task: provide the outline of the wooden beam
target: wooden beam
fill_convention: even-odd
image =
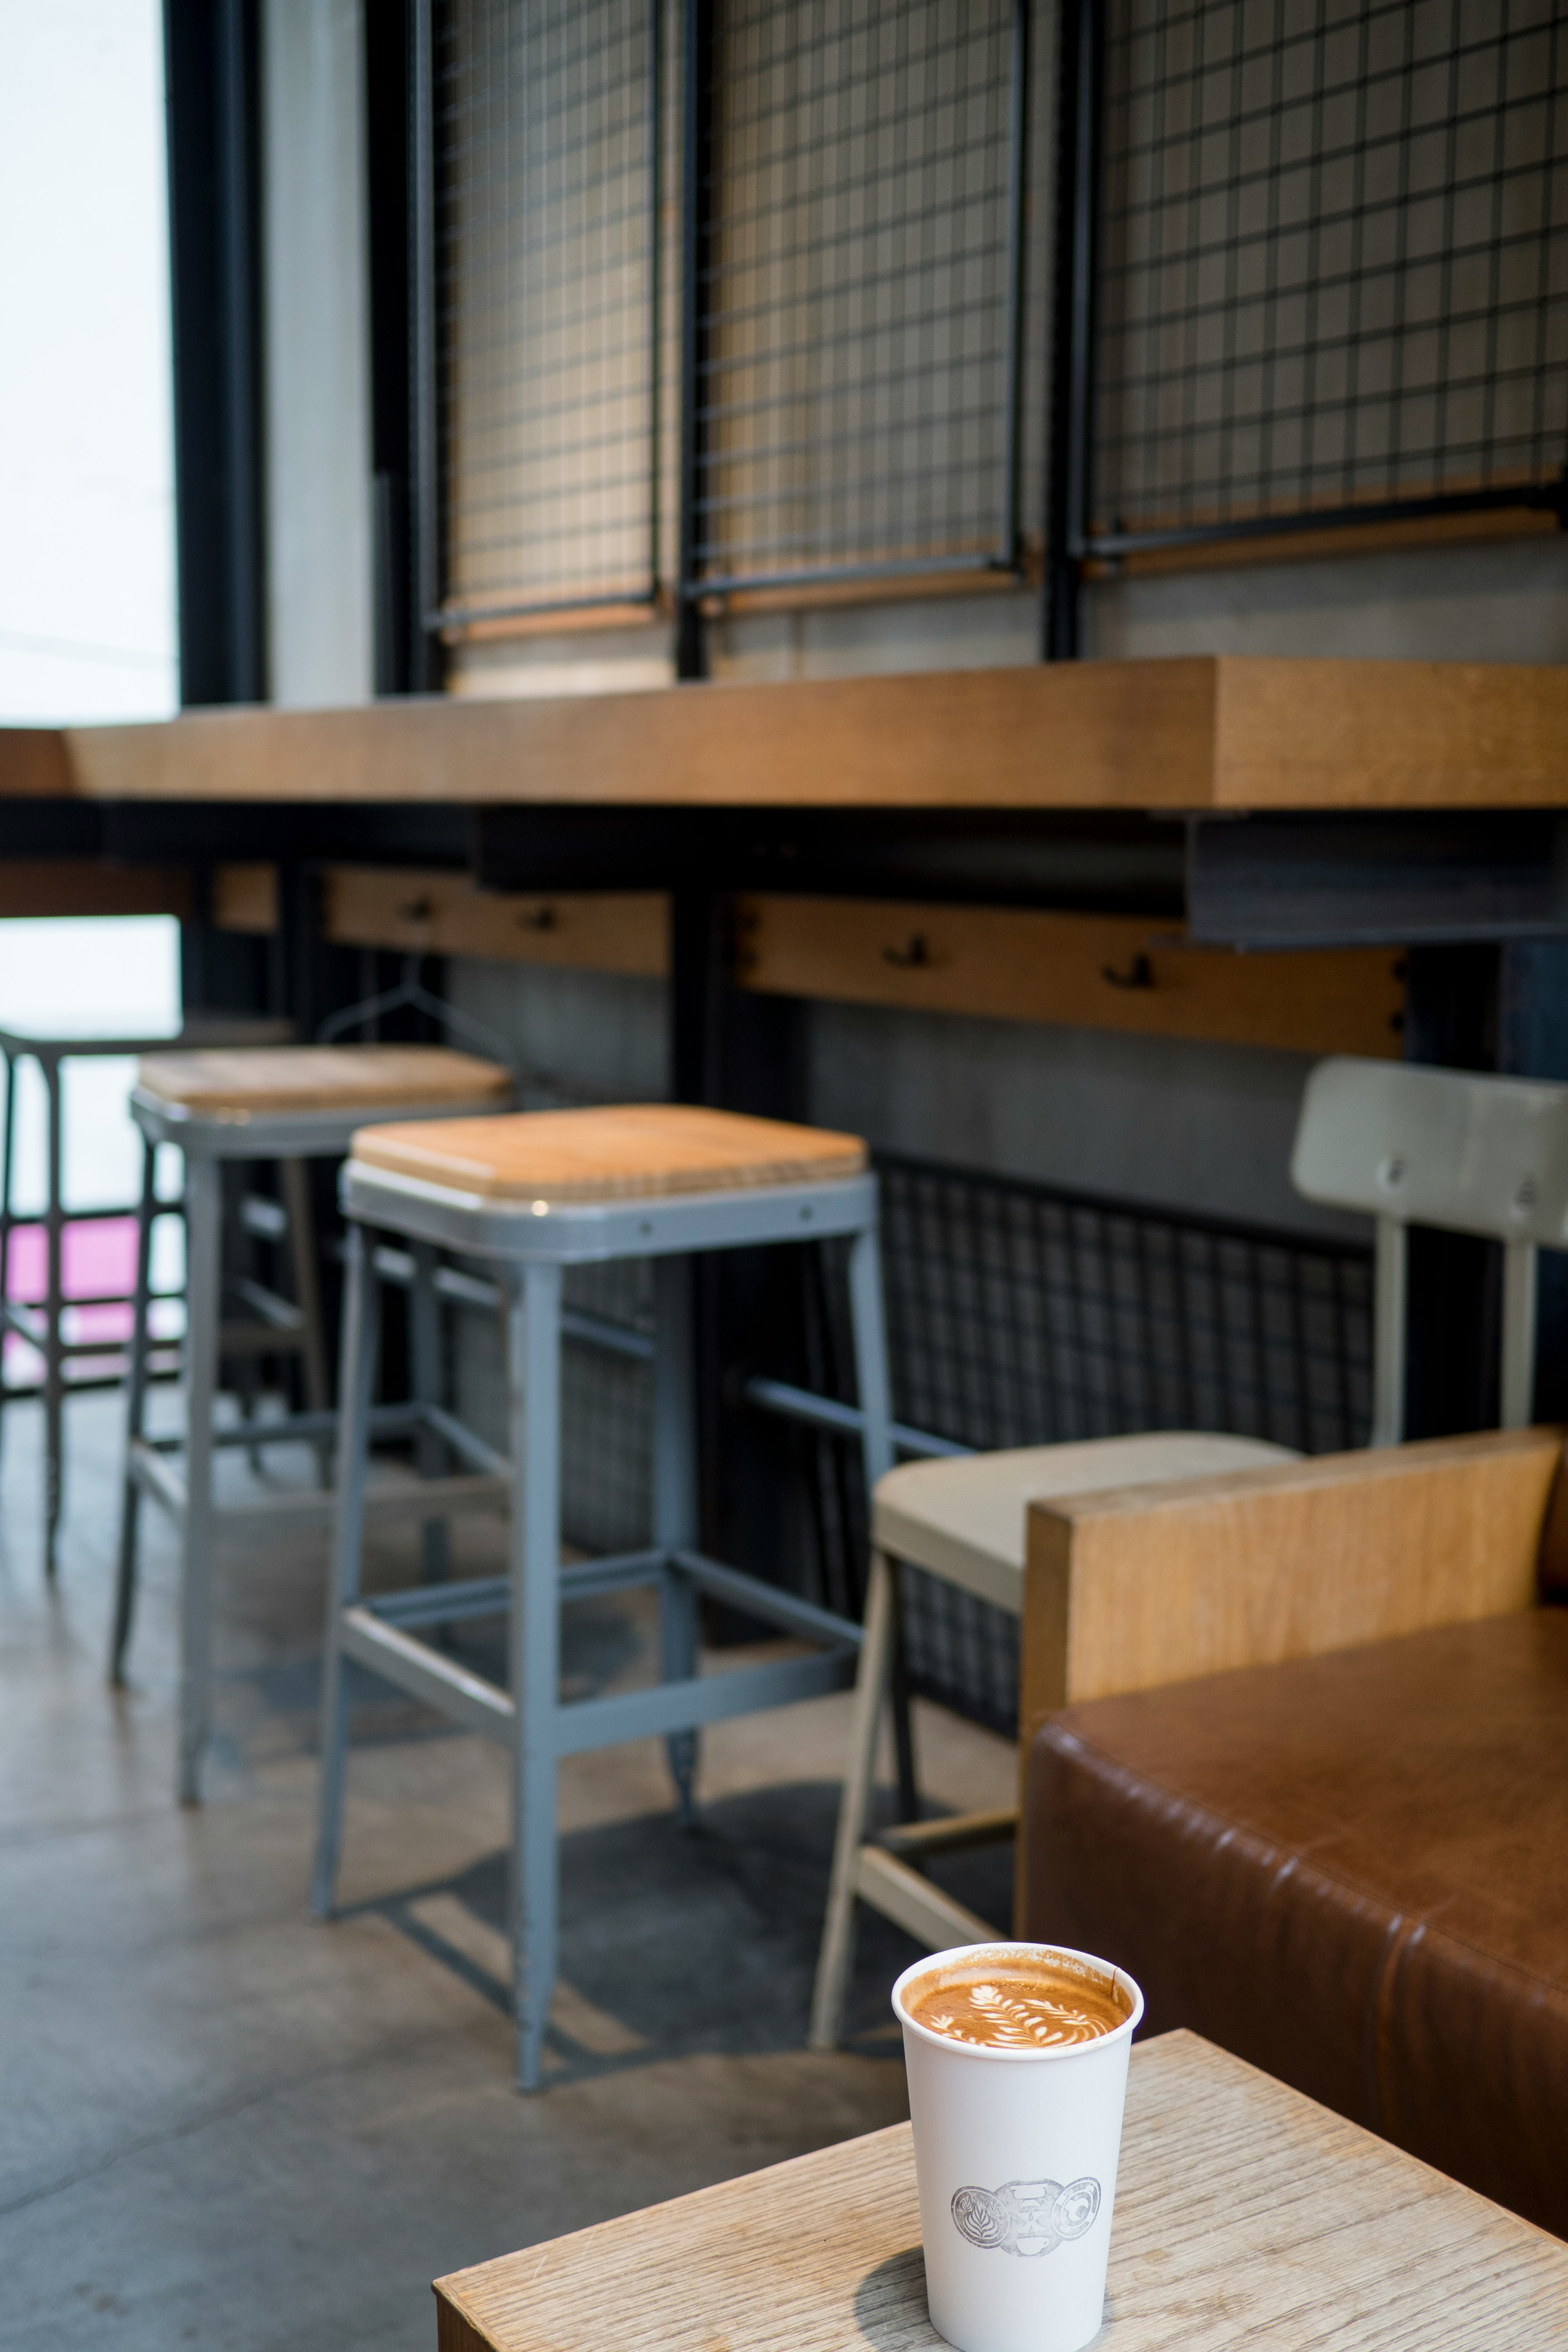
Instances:
[[[335,866],[323,873],[323,936],[336,942],[662,978],[668,964],[668,901],[659,893],[563,893],[534,896],[481,890],[468,875],[441,871]]]
[[[0,731],[0,794],[135,801],[870,808],[1180,810],[1568,807],[1568,667],[1191,656],[1166,660],[1068,663],[765,684],[694,684],[647,691],[530,698],[404,698],[334,712],[208,708],[151,725]]]
[[[1195,659],[1127,665],[1092,664],[762,685],[690,685],[637,693],[512,698],[406,698],[335,712],[210,708],[154,725],[70,730],[67,738],[73,789],[91,798],[606,804],[890,806],[1204,805],[1211,786],[1215,664]]]
[[[760,895],[742,898],[738,912],[737,982],[763,992],[1284,1048],[1302,1052],[1397,1057],[1405,1003],[1404,960],[1384,950],[1320,950],[1247,955],[1184,946],[1170,925],[1136,918],[964,906]]]
[[[111,864],[92,859],[0,859],[0,918],[114,916],[162,914],[183,918],[188,914],[190,902],[189,875],[184,868]]]
[[[1568,667],[1551,668],[1479,664],[1322,660],[1225,660],[1218,664],[1212,805],[1261,809],[1357,809],[1568,806]]]

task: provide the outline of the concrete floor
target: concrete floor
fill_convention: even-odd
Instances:
[[[270,2352],[434,2346],[429,2280],[447,2271],[888,2123],[906,2110],[886,1990],[913,1948],[884,1923],[868,1921],[859,1942],[851,2050],[822,2056],[801,2048],[847,1715],[842,1696],[717,1729],[705,1740],[700,1835],[673,1824],[661,1750],[649,1743],[572,1760],[563,1773],[563,1980],[554,2012],[550,2090],[526,2101],[512,2089],[500,1906],[505,1815],[501,1756],[365,1681],[353,1772],[341,1918],[323,1927],[304,1907],[314,1793],[315,1666],[324,1547],[312,1538],[269,1558],[230,1554],[220,1607],[218,1728],[205,1807],[184,1813],[172,1801],[174,1574],[169,1538],[149,1513],[146,1578],[128,1693],[111,1696],[102,1672],[116,1519],[120,1405],[107,1395],[71,1403],[69,1496],[58,1592],[42,1589],[37,1409],[10,1412],[0,1478],[0,2347]],[[918,1725],[926,1793],[943,1806],[1008,1802],[1013,1759],[1004,1744],[925,1708]],[[604,1689],[649,1675],[645,1621],[618,1601],[571,1612],[565,1673],[574,1689]],[[997,1916],[1005,1880],[998,1856],[962,1891]],[[412,1543],[376,1563],[386,1580],[408,1573]]]

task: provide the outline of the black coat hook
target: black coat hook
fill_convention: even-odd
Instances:
[[[881,950],[883,960],[897,968],[910,969],[928,966],[931,961],[927,940],[923,934],[916,933],[911,936],[906,948],[900,949],[886,946]]]
[[[1101,966],[1101,978],[1110,984],[1123,990],[1152,990],[1155,984],[1151,960],[1148,954],[1141,952],[1133,956],[1128,970],[1120,972],[1109,965]]]

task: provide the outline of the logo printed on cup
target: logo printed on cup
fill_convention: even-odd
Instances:
[[[981,2249],[1032,2258],[1048,2255],[1063,2242],[1084,2236],[1100,2211],[1101,2193],[1100,2180],[1086,2175],[1064,2186],[1054,2179],[1007,2182],[995,2190],[968,2185],[956,2190],[950,2208],[956,2229],[970,2243]]]

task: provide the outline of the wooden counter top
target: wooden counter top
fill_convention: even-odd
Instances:
[[[1085,810],[1383,810],[1568,806],[1568,667],[1208,656],[1139,662],[1095,662],[760,685],[692,685],[654,692],[530,699],[409,698],[338,711],[213,709],[148,725],[0,730],[0,796],[121,801],[410,803]]]

